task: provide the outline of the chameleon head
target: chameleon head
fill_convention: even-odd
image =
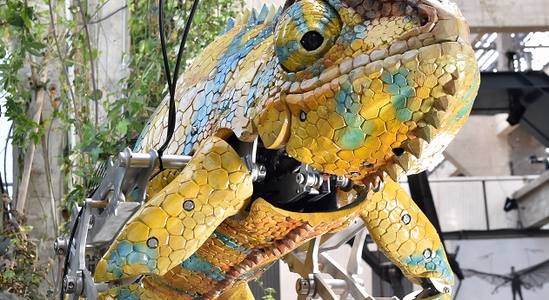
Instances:
[[[474,53],[469,43],[469,27],[455,5],[445,0],[301,0],[288,2],[275,25],[274,34],[274,47],[279,66],[279,75],[288,83],[282,86],[278,102],[279,121],[286,124],[277,141],[267,138],[266,129],[258,125],[258,131],[268,146],[277,147],[286,146],[287,153],[297,159],[327,173],[346,176],[358,183],[369,184],[385,173],[394,178],[406,172],[419,172],[428,167],[434,155],[443,151],[462,125],[470,111],[479,83],[479,72]]]

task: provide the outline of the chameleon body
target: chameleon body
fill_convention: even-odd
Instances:
[[[129,282],[143,274],[142,285],[130,284],[119,286],[100,294],[99,299],[253,299],[245,283],[260,274],[282,256],[311,239],[346,227],[357,217],[361,217],[380,249],[416,284],[427,278],[446,284],[453,284],[453,276],[436,230],[397,182],[398,176],[423,171],[433,163],[434,156],[441,153],[466,120],[479,85],[479,72],[469,38],[468,26],[455,5],[445,0],[303,0],[287,2],[283,9],[265,8],[235,22],[198,56],[176,85],[176,130],[165,153],[192,155],[191,160],[183,170],[166,170],[151,178],[147,192],[149,199],[123,228],[97,266],[94,276],[96,282]],[[262,187],[255,183],[250,166],[243,161],[235,145],[251,145],[256,139],[264,149],[273,149],[321,172],[325,181],[329,175],[350,179],[356,186],[353,191],[338,190],[331,206],[289,208],[278,205],[257,191]],[[167,134],[168,106],[163,104],[154,114],[141,135],[135,150],[142,152],[158,148]]]

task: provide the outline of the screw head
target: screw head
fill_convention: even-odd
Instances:
[[[156,237],[152,237],[148,239],[146,243],[148,247],[152,249],[156,249],[158,246],[159,245],[158,240]]]
[[[408,214],[404,214],[401,219],[402,223],[406,225],[410,224],[412,219],[410,215]]]
[[[183,208],[187,211],[192,211],[195,207],[195,205],[193,201],[191,200],[185,200],[183,204]]]
[[[299,117],[300,121],[304,122],[306,120],[307,116],[306,112],[302,111],[301,110],[300,115]]]
[[[423,257],[426,259],[431,258],[432,252],[432,250],[428,248],[426,249],[425,249],[423,253]]]
[[[305,176],[303,174],[299,173],[296,176],[296,182],[301,185],[302,184],[306,183],[305,182]]]

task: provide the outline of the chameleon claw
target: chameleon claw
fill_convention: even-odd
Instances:
[[[423,290],[413,292],[405,296],[402,300],[451,300],[451,285],[446,284],[439,280],[434,278],[423,278],[420,279]]]

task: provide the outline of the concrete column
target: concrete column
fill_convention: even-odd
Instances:
[[[92,0],[88,2],[89,15],[97,11],[89,22],[90,37],[93,47],[97,48],[97,55],[95,67],[95,81],[97,89],[101,91],[101,102],[114,100],[121,97],[121,91],[123,87],[120,82],[121,79],[127,76],[126,63],[126,55],[130,44],[129,33],[126,26],[127,20],[129,17],[129,10],[126,0],[120,1],[110,1]],[[99,107],[99,125],[105,119],[106,113],[101,104]]]

